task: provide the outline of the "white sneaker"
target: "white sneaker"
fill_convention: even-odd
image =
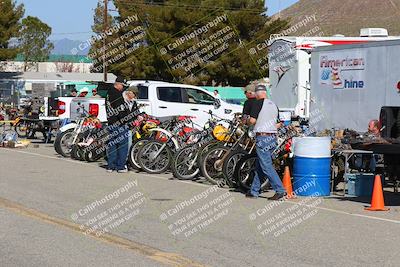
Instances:
[[[108,173],[112,173],[113,171],[113,169],[108,169],[106,170]]]
[[[128,171],[128,170],[126,167],[125,169],[119,170],[116,172],[121,173],[127,173]]]

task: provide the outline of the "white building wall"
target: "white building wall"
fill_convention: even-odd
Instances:
[[[57,72],[65,72],[86,73],[90,73],[90,70],[93,65],[92,63],[82,63],[60,62],[41,62],[37,63],[29,64],[27,71],[44,72],[56,73]],[[24,62],[8,61],[0,61],[0,71],[7,72],[24,72]]]

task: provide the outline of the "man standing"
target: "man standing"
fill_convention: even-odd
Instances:
[[[254,177],[250,191],[246,195],[246,197],[255,198],[259,196],[261,187],[260,178],[266,176],[268,177],[272,187],[276,192],[274,196],[268,199],[273,200],[278,200],[284,197],[286,193],[280,178],[273,166],[271,153],[275,149],[277,140],[276,139],[279,112],[277,107],[271,100],[267,99],[267,90],[265,85],[257,85],[255,89],[256,98],[262,101],[262,105],[254,105],[250,113],[250,118],[246,121],[250,125],[254,125],[254,131],[256,134],[256,151],[258,159],[256,165],[256,173]]]
[[[79,92],[78,97],[86,97],[88,93],[89,92],[87,87],[82,88]]]
[[[93,89],[92,90],[92,97],[95,98],[101,98],[101,96],[97,94],[97,89],[95,88]]]
[[[77,97],[77,91],[74,87],[71,91],[69,96],[72,97]]]
[[[214,90],[213,94],[214,92],[214,97],[218,99],[220,99],[221,98],[218,90]]]
[[[377,120],[371,120],[368,125],[368,134],[369,134],[376,137],[380,137],[381,131],[380,133],[379,125],[379,121]]]
[[[109,88],[106,100],[106,105],[108,124],[108,129],[109,135],[107,147],[107,160],[108,162],[107,171],[111,172],[115,170],[120,173],[125,173],[128,171],[126,166],[127,154],[128,156],[129,131],[128,124],[130,120],[130,109],[123,96],[124,86],[124,79],[118,76],[112,88]]]
[[[136,86],[132,86],[128,88],[123,92],[123,96],[124,100],[128,106],[130,111],[133,111],[138,109],[138,107],[136,101],[138,93],[138,89]]]
[[[257,101],[253,86],[250,85],[245,88],[245,95],[247,99],[246,100],[244,103],[243,110],[242,114],[245,116],[245,115],[249,116],[253,106],[257,104],[257,102],[262,102],[262,100],[258,101]]]

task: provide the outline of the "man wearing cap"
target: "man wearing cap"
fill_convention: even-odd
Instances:
[[[250,116],[247,122],[250,125],[254,125],[254,131],[256,134],[256,151],[258,159],[256,165],[256,173],[253,180],[250,191],[246,195],[246,197],[255,198],[259,197],[261,186],[260,177],[268,177],[272,187],[276,192],[274,196],[268,199],[273,200],[278,200],[284,197],[286,193],[280,178],[273,166],[271,153],[275,149],[277,140],[276,137],[278,125],[278,117],[279,113],[276,105],[272,101],[267,98],[267,89],[265,85],[257,85],[255,88],[256,99],[261,100],[263,104],[259,106],[255,105],[250,112]]]
[[[255,92],[255,88],[254,84],[249,84],[249,85],[245,87],[245,91],[246,101],[244,102],[242,114],[242,122],[245,123],[249,118],[252,109],[259,110],[261,109],[262,104],[263,100],[262,99],[258,100],[256,98]]]
[[[109,172],[116,171],[120,173],[125,173],[128,171],[126,166],[127,154],[128,156],[129,130],[128,125],[131,119],[129,119],[131,111],[128,104],[127,104],[123,95],[124,89],[124,79],[121,77],[117,77],[113,86],[108,89],[106,100],[106,107],[108,123],[109,137],[107,147],[107,159],[108,163],[107,170]]]
[[[97,94],[97,89],[95,88],[93,89],[92,90],[92,97],[95,98],[101,98],[101,96]]]
[[[135,86],[130,86],[130,87],[126,89],[123,93],[123,96],[125,101],[128,105],[129,106],[129,110],[137,110],[137,104],[135,100],[136,100],[138,92],[138,88]]]
[[[87,87],[82,88],[79,92],[78,97],[86,97],[89,91]]]
[[[69,96],[72,97],[76,97],[77,95],[77,90],[76,89],[72,89]]]
[[[244,88],[245,92],[246,100],[244,103],[242,115],[250,115],[251,110],[254,104],[255,105],[259,104],[261,109],[261,106],[262,100],[258,100],[256,99],[255,90],[255,86],[252,84],[250,84]]]

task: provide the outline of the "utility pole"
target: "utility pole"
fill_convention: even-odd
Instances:
[[[278,4],[279,6],[278,5],[279,13],[278,17],[281,18],[281,0],[279,0]]]
[[[107,4],[108,6],[108,0],[104,0],[104,6],[103,29],[105,36],[103,42],[103,49],[104,53],[103,60],[103,68],[104,82],[107,82],[107,74],[106,57],[106,52],[105,47],[106,49],[106,44],[107,32],[106,34],[108,23],[108,9]]]

